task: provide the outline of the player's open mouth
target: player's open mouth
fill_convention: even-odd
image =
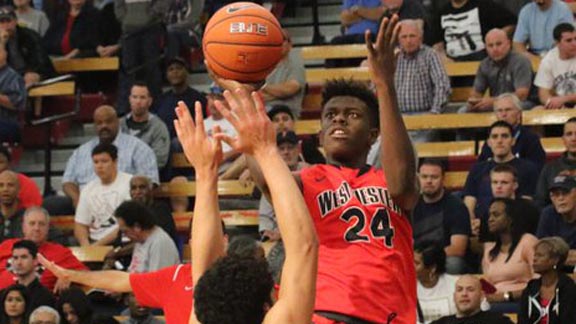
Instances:
[[[346,138],[348,137],[347,134],[344,129],[339,128],[335,128],[330,132],[330,136],[334,138]]]

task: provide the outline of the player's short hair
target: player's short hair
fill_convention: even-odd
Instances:
[[[18,240],[20,241],[16,241],[13,245],[12,250],[13,251],[17,249],[24,249],[28,250],[28,251],[33,258],[36,258],[38,251],[38,247],[33,241],[27,240]]]
[[[245,324],[262,323],[265,315],[265,305],[272,306],[271,293],[274,283],[265,260],[258,260],[253,257],[241,257],[232,255],[221,258],[201,276],[195,288],[194,295],[194,310],[199,321],[204,324],[222,324],[226,323]]]
[[[553,37],[555,41],[559,42],[562,38],[562,34],[566,32],[574,32],[576,29],[571,23],[559,23],[553,30]]]
[[[100,154],[105,153],[109,154],[113,161],[116,161],[118,156],[118,151],[116,146],[112,144],[108,143],[98,143],[93,149],[91,155],[93,157],[96,155]]]
[[[517,181],[517,170],[512,165],[506,164],[498,164],[492,168],[490,172],[490,175],[494,173],[508,173],[513,175],[514,181]]]
[[[512,135],[514,134],[514,130],[512,124],[511,126],[508,122],[501,120],[500,120],[491,124],[488,130],[488,135],[489,137],[491,133],[494,128],[507,128],[510,132],[511,136]]]
[[[419,163],[418,172],[422,166],[425,165],[430,165],[439,167],[441,170],[442,175],[446,172],[447,168],[447,162],[445,159],[435,158],[424,158],[420,160],[420,165]]]
[[[128,227],[133,228],[136,224],[141,228],[146,230],[151,229],[156,225],[156,219],[154,215],[148,208],[148,207],[139,202],[135,201],[125,201],[119,205],[114,212],[114,216],[123,220]]]
[[[436,272],[438,275],[442,274],[446,272],[446,254],[443,245],[433,241],[422,241],[416,243],[414,247],[414,251],[420,253],[422,256],[422,261],[425,267],[428,268],[434,266],[436,267]]]
[[[366,104],[370,117],[370,126],[374,128],[379,128],[379,108],[378,101],[375,95],[368,87],[365,83],[360,82],[349,79],[334,79],[326,82],[322,95],[322,109],[328,101],[334,97],[348,96],[357,98]]]

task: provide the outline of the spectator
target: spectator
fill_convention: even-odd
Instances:
[[[540,275],[540,278],[531,280],[528,284],[521,297],[520,302],[520,310],[518,313],[518,324],[544,323],[551,324],[572,323],[576,323],[576,308],[573,307],[573,301],[576,300],[576,285],[572,279],[562,272],[563,267],[569,252],[569,247],[563,239],[558,237],[550,237],[539,240],[535,248],[533,269],[536,273]]]
[[[175,109],[179,101],[185,102],[188,107],[194,107],[195,102],[200,101],[202,108],[203,116],[207,116],[206,112],[207,98],[201,93],[190,86],[188,81],[189,73],[188,64],[182,58],[176,57],[167,62],[166,78],[171,88],[160,97],[159,103],[157,109],[157,114],[164,122],[168,128],[171,140],[177,137],[176,135],[173,122],[176,118]],[[191,111],[192,116],[196,116],[193,108]]]
[[[538,0],[527,4],[521,9],[518,20],[518,24],[513,37],[514,44],[514,48],[517,52],[533,58],[543,55],[554,47],[553,31],[558,24],[565,23],[572,24],[574,20],[572,13],[567,4],[560,0]]]
[[[161,56],[160,42],[164,32],[162,25],[164,16],[170,5],[170,0],[155,0],[134,2],[125,0],[114,0],[115,6],[115,13],[122,26],[122,32],[120,45],[122,49],[119,97],[120,98],[117,109],[120,113],[124,113],[128,107],[126,100],[133,80],[144,80],[148,86],[153,98],[158,98],[161,93],[161,86],[162,78],[159,63]]]
[[[155,224],[155,218],[145,205],[133,201],[126,201],[119,205],[114,214],[118,222],[119,227],[123,234],[135,243],[132,259],[127,272],[134,273],[145,273],[158,270],[179,263],[179,254],[174,242],[164,230]]]
[[[21,240],[14,243],[12,249],[12,259],[10,271],[15,275],[15,283],[25,286],[29,298],[27,307],[28,306],[31,311],[43,305],[54,307],[56,303],[56,300],[54,296],[46,287],[42,286],[38,278],[36,271],[39,265],[37,258],[38,248],[36,244],[29,240]]]
[[[514,142],[512,126],[504,121],[497,121],[492,124],[489,129],[489,135],[487,142],[493,153],[493,159],[485,161],[479,161],[474,164],[468,174],[463,192],[464,198],[464,202],[468,209],[472,220],[476,218],[487,211],[489,202],[493,199],[490,183],[490,172],[496,165],[507,164],[513,166],[516,170],[518,174],[519,185],[516,193],[518,197],[532,197],[534,194],[536,183],[535,175],[539,173],[533,163],[527,160],[518,158],[512,153],[512,149]]]
[[[98,36],[97,32],[98,28],[99,12],[92,5],[84,0],[68,0],[69,8],[68,12],[61,12],[44,36],[44,43],[47,50],[50,55],[63,56],[64,59],[95,56],[98,43]]]
[[[292,50],[292,43],[291,38],[287,30],[283,29],[284,38],[282,48],[282,58],[273,71],[267,76],[265,85],[260,88],[259,92],[266,104],[267,110],[271,110],[274,105],[282,104],[289,106],[296,119],[300,116],[306,83],[305,71],[303,62],[298,51]]]
[[[245,258],[246,257],[251,257],[264,260],[265,258],[265,252],[262,246],[259,241],[255,240],[252,236],[246,235],[239,235],[232,238],[229,243],[227,249],[227,255],[234,255]]]
[[[100,143],[111,143],[120,149],[118,153],[118,171],[133,174],[147,175],[154,183],[159,183],[158,170],[154,153],[150,147],[140,140],[133,136],[119,132],[119,122],[115,110],[110,106],[101,106],[94,111],[94,122],[98,136],[85,143],[76,149],[68,161],[62,181],[63,191],[69,199],[59,199],[45,200],[45,207],[54,209],[59,214],[74,214],[74,209],[78,204],[81,189],[89,182],[96,178],[91,158],[92,150]]]
[[[2,223],[0,223],[0,242],[6,239],[21,237],[22,235],[22,220],[25,209],[21,208],[18,199],[18,194],[20,187],[17,174],[11,171],[7,170],[0,173],[0,215]]]
[[[436,52],[423,43],[423,22],[416,20],[403,20],[401,23],[402,27],[398,35],[400,51],[396,64],[395,85],[400,109],[403,114],[441,114],[447,104],[450,93],[450,81],[443,64]],[[436,136],[435,130],[411,131],[410,134],[413,142],[422,142],[433,141]]]
[[[120,323],[123,324],[164,324],[166,321],[156,318],[152,313],[150,308],[146,307],[140,306],[133,293],[129,293],[126,297],[126,303],[129,309],[129,317],[125,320]]]
[[[89,182],[82,190],[75,217],[74,235],[78,242],[81,246],[96,245],[110,245],[117,239],[119,226],[114,215],[114,211],[122,202],[130,199],[129,191],[131,175],[118,170],[117,163],[118,156],[117,149],[114,145],[107,143],[100,143],[92,150],[92,157],[94,168],[97,178]]]
[[[170,146],[170,140],[168,130],[165,124],[155,115],[149,112],[153,101],[149,88],[145,83],[139,82],[135,82],[131,88],[129,99],[130,107],[130,113],[120,119],[120,128],[123,133],[129,134],[138,138],[151,147],[155,154],[158,167],[161,169],[165,167],[169,158]]]
[[[25,287],[17,284],[15,284],[3,290],[1,299],[2,311],[0,314],[0,323],[15,324],[28,324],[28,296],[26,293]]]
[[[7,62],[10,67],[23,76],[26,87],[33,85],[43,79],[52,77],[55,73],[52,63],[42,43],[42,40],[38,34],[32,30],[27,28],[18,26],[15,12],[11,6],[0,7],[0,38],[5,45],[4,47],[7,53]],[[4,61],[3,58],[0,63]]]
[[[95,2],[94,4],[99,10],[99,19],[97,24],[99,40],[95,50],[100,57],[109,57],[118,55],[120,48],[119,41],[120,43],[121,28],[120,24],[116,18],[114,11],[114,2],[111,0],[106,0],[99,3]]]
[[[456,308],[453,297],[456,283],[458,277],[451,275],[445,273],[446,255],[443,248],[434,242],[427,241],[423,241],[415,245],[414,259],[417,277],[417,288],[418,304],[421,310],[422,318],[419,317],[418,322],[425,324],[444,316],[452,315],[456,313]]]
[[[180,56],[183,49],[189,52],[193,48],[197,48],[201,47],[201,40],[202,28],[200,19],[203,12],[204,0],[180,0],[171,2],[170,6],[165,16],[166,30],[167,28],[166,39],[166,46],[165,53],[167,60]]]
[[[413,231],[415,243],[426,242],[433,242],[443,247],[446,264],[441,267],[450,274],[466,273],[467,268],[465,260],[471,228],[468,210],[461,200],[447,192],[444,187],[445,168],[442,162],[437,160],[428,159],[420,162],[418,177],[421,192],[417,203],[412,212]]]
[[[36,32],[42,37],[44,36],[50,25],[50,23],[45,13],[42,11],[31,7],[31,0],[14,0],[13,2],[16,10],[15,11],[17,17],[18,25],[28,28]]]
[[[398,15],[401,21],[408,20],[413,20],[418,21],[423,30],[427,29],[424,26],[426,25],[425,18],[426,14],[425,9],[421,2],[422,1],[410,0],[381,0],[381,1],[385,8],[384,16],[390,17],[395,14]]]
[[[0,9],[0,143],[5,142],[20,142],[20,131],[19,118],[18,114],[24,111],[25,107],[27,93],[24,81],[20,75],[13,69],[7,65],[6,57],[7,53],[2,47],[3,42],[1,36],[1,27],[3,26]]]
[[[557,176],[550,185],[549,189],[552,205],[545,208],[542,212],[539,223],[537,233],[538,238],[543,238],[551,236],[558,236],[565,240],[568,244],[570,248],[566,262],[567,265],[572,266],[576,265],[576,180],[570,176]]]
[[[24,218],[22,228],[24,237],[6,240],[0,244],[0,289],[8,286],[14,283],[13,274],[8,270],[11,269],[12,248],[14,244],[22,239],[31,240],[38,246],[38,252],[50,259],[57,264],[67,269],[88,270],[72,253],[69,249],[59,244],[53,243],[48,241],[48,237],[50,216],[47,211],[39,207],[32,207],[27,209]],[[41,284],[50,291],[62,291],[69,287],[70,282],[65,279],[58,279],[51,271],[42,269],[37,269],[38,276]]]
[[[535,277],[532,267],[534,255],[534,247],[538,241],[534,235],[527,233],[522,211],[516,208],[514,200],[503,198],[495,198],[491,204],[489,210],[488,226],[490,233],[495,236],[495,242],[484,243],[484,249],[482,261],[483,278],[496,287],[496,292],[487,295],[488,301],[492,303],[512,302],[518,300],[528,281]]]
[[[30,324],[60,324],[60,315],[56,310],[51,307],[47,306],[41,306],[31,312],[30,317]]]
[[[185,196],[170,196],[170,203],[171,209],[173,213],[182,213],[191,211],[191,206],[192,204],[189,197]],[[183,176],[178,176],[171,179],[170,184],[180,184],[188,182],[187,178]]]
[[[533,75],[531,61],[524,56],[511,50],[511,43],[505,31],[501,29],[493,29],[485,36],[485,41],[488,57],[482,60],[475,77],[473,90],[466,107],[468,112],[475,112],[492,111],[494,108],[494,102],[499,95],[506,93],[514,93],[522,103],[520,109],[530,109],[534,105],[528,99],[530,93]],[[484,96],[487,89],[489,92],[489,96]]]
[[[59,299],[59,304],[58,308],[66,323],[71,324],[97,324],[92,321],[93,314],[93,310],[89,300],[83,291],[83,290],[77,287],[72,287],[64,292],[63,291]]]
[[[20,189],[18,195],[18,200],[22,208],[26,208],[34,206],[40,206],[42,203],[42,197],[38,188],[35,182],[29,177],[22,173],[17,173],[18,180],[20,185]],[[9,150],[5,146],[0,145],[0,173],[10,169],[10,164],[12,156]]]
[[[541,207],[547,206],[551,203],[549,193],[549,188],[554,179],[557,175],[569,175],[576,176],[576,117],[569,118],[564,125],[562,139],[566,151],[562,155],[562,156],[546,164],[542,170],[538,180],[536,195],[536,202]]]
[[[486,53],[484,39],[487,33],[494,28],[501,28],[507,32],[512,31],[517,19],[506,9],[490,0],[485,1],[475,0],[450,0],[449,4],[443,7],[437,15],[433,26],[434,30],[433,40],[434,48],[440,54],[443,61],[477,61],[486,58]]]
[[[576,102],[576,89],[573,85],[575,81],[573,75],[576,75],[576,28],[570,23],[563,23],[555,26],[553,34],[556,46],[545,55],[541,62],[535,78],[534,83],[538,88],[538,93],[540,102],[543,106],[537,108],[554,109],[559,109],[565,107],[573,107]]]
[[[505,121],[513,127],[514,131],[513,136],[515,140],[512,149],[513,154],[519,158],[531,161],[536,165],[538,171],[541,170],[546,160],[546,153],[543,148],[538,135],[529,128],[522,125],[522,104],[518,97],[512,93],[504,93],[495,98],[494,103],[494,112],[497,120]],[[484,143],[478,160],[483,161],[493,157],[493,153],[487,143]]]

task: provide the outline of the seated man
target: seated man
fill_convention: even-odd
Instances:
[[[418,176],[421,192],[420,197],[412,212],[414,238],[415,244],[424,241],[433,241],[443,246],[446,254],[446,272],[450,274],[458,274],[465,273],[467,269],[465,258],[468,245],[468,241],[471,231],[470,219],[467,208],[460,199],[452,195],[444,189],[444,177],[445,173],[444,166],[441,161],[428,159],[420,163]]]
[[[20,136],[19,113],[24,111],[25,107],[27,93],[23,78],[11,67],[7,63],[7,53],[3,46],[7,43],[0,38],[0,143],[5,142],[20,142]],[[2,23],[0,23],[0,33],[1,31]]]
[[[576,117],[572,117],[565,122],[563,130],[562,140],[566,151],[558,158],[545,164],[539,177],[537,186],[535,199],[537,204],[541,207],[545,207],[551,203],[549,193],[549,188],[556,176],[561,175],[569,175],[576,176]]]
[[[37,323],[50,324],[60,324],[61,317],[59,313],[54,308],[47,306],[41,306],[38,308],[34,309],[30,315],[29,320],[31,324]]]
[[[20,185],[20,189],[18,195],[18,200],[22,208],[26,208],[34,206],[42,206],[42,197],[38,188],[37,184],[29,177],[22,173],[17,173],[18,180]],[[0,173],[10,169],[10,165],[12,156],[9,150],[5,146],[0,145]]]
[[[80,199],[75,217],[74,235],[78,242],[81,246],[94,245],[111,245],[118,237],[118,223],[114,215],[115,209],[123,202],[130,199],[129,191],[131,175],[118,170],[118,152],[114,145],[107,143],[100,143],[92,150],[92,157],[94,168],[97,178],[89,182],[81,192]]]
[[[37,269],[39,265],[37,258],[38,246],[33,242],[29,240],[21,240],[14,243],[12,249],[11,267],[9,270],[15,277],[15,283],[25,286],[28,293],[29,298],[27,306],[31,309],[35,309],[40,306],[44,305],[52,307],[56,307],[56,300],[54,295],[46,287],[42,286],[37,275]]]
[[[484,296],[481,283],[479,279],[472,275],[463,275],[456,283],[456,288],[454,294],[454,299],[457,311],[456,315],[446,316],[432,322],[431,324],[452,324],[463,323],[486,324],[512,324],[513,322],[507,317],[501,314],[482,311],[481,306]]]
[[[473,91],[468,101],[467,112],[475,112],[492,111],[497,96],[506,93],[512,93],[516,95],[522,103],[521,109],[529,109],[534,105],[528,99],[531,88],[533,75],[531,62],[528,58],[511,50],[511,42],[504,30],[500,29],[493,29],[485,36],[485,41],[488,57],[482,60],[475,77]],[[485,96],[485,91],[489,91],[489,96]]]
[[[21,207],[18,198],[18,194],[20,187],[17,175],[14,171],[6,170],[0,173],[0,242],[5,239],[21,237],[22,235],[22,217],[25,211],[25,209]]]
[[[129,98],[130,113],[120,119],[120,128],[121,132],[134,136],[146,143],[154,151],[158,168],[163,169],[166,165],[169,157],[170,145],[170,140],[168,130],[165,124],[155,115],[150,112],[150,108],[152,105],[153,99],[147,85],[141,82],[135,82],[131,88]]]
[[[531,58],[537,58],[553,48],[554,47],[553,30],[558,24],[565,23],[572,24],[574,20],[572,12],[566,3],[560,0],[539,0],[526,4],[520,11],[516,30],[515,30],[513,39],[514,43],[514,49],[519,53]]]
[[[48,241],[48,236],[50,225],[50,216],[47,211],[39,207],[30,207],[25,212],[22,225],[23,237],[6,240],[0,244],[0,290],[14,283],[14,274],[10,271],[13,267],[12,264],[13,248],[14,244],[22,239],[29,240],[33,242],[37,245],[39,253],[53,261],[56,264],[67,269],[82,270],[87,270],[87,267],[79,261],[69,249],[59,244],[53,243]],[[53,272],[48,269],[37,267],[36,272],[41,284],[50,291],[59,291],[67,289],[70,283],[67,279],[58,279]]]
[[[553,34],[556,46],[545,55],[541,62],[533,84],[538,87],[538,94],[540,102],[543,105],[536,108],[554,109],[558,109],[566,107],[573,107],[576,103],[576,87],[574,87],[576,72],[576,29],[571,23],[563,23],[555,26]]]
[[[4,6],[0,8],[0,36],[1,42],[5,44],[5,48],[8,54],[8,65],[22,76],[23,76],[26,87],[38,82],[43,79],[52,77],[55,73],[54,68],[40,37],[37,33],[27,28],[18,26],[16,15],[12,6]]]
[[[433,27],[434,31],[433,40],[434,48],[445,62],[460,61],[476,61],[484,59],[486,56],[484,38],[489,31],[495,28],[501,28],[507,32],[512,31],[516,21],[516,17],[503,7],[490,0],[450,0],[450,2],[439,11],[436,16]]]
[[[144,273],[158,270],[173,265],[178,264],[180,260],[178,251],[174,242],[163,229],[156,225],[154,215],[143,205],[137,202],[131,201],[126,201],[119,205],[113,213],[116,218],[120,229],[125,236],[135,243],[131,261],[127,272],[134,273]]]
[[[565,264],[571,266],[576,266],[576,179],[571,176],[556,176],[549,187],[549,192],[552,205],[543,209],[541,214],[536,237],[541,238],[553,236],[558,236],[565,240],[570,247],[570,250]]]
[[[463,191],[464,198],[464,202],[468,209],[472,220],[487,212],[492,197],[493,199],[490,182],[490,172],[496,165],[507,164],[512,166],[517,170],[518,174],[519,185],[517,191],[517,196],[522,197],[532,197],[535,191],[537,170],[535,165],[531,162],[527,160],[515,157],[512,150],[514,144],[513,129],[511,125],[504,121],[496,121],[490,127],[487,142],[493,153],[493,158],[489,160],[476,162],[469,171]]]
[[[94,122],[98,136],[85,143],[76,149],[68,161],[62,180],[62,188],[68,199],[46,199],[45,206],[49,206],[59,214],[74,214],[74,210],[78,204],[80,196],[80,190],[96,177],[92,161],[92,150],[100,143],[112,143],[118,148],[118,171],[130,174],[138,174],[147,176],[155,183],[159,183],[158,168],[153,150],[144,142],[133,136],[119,132],[119,122],[115,109],[110,106],[101,106],[94,111]]]
[[[529,128],[522,125],[522,104],[518,97],[512,93],[504,93],[495,98],[494,103],[494,113],[497,120],[505,121],[513,127],[514,131],[513,136],[515,140],[512,151],[516,157],[528,160],[534,163],[540,172],[546,160],[546,154],[540,140],[540,137]],[[478,159],[479,161],[483,161],[493,157],[492,151],[485,141]]]

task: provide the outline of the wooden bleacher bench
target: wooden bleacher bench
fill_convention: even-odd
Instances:
[[[70,247],[70,249],[75,256],[82,262],[84,263],[103,262],[107,253],[111,251],[114,248],[111,246],[76,246],[74,247]]]
[[[63,81],[43,86],[31,89],[28,94],[29,97],[39,97],[54,96],[73,95],[75,92],[75,81]]]
[[[155,191],[155,196],[160,198],[171,197],[182,197],[186,196],[188,197],[196,195],[195,186],[195,182],[189,182],[185,183],[162,183]],[[218,181],[218,197],[231,196],[250,196],[254,189],[254,184],[250,183],[246,185],[243,184],[238,181],[222,181]]]
[[[73,73],[77,72],[100,71],[114,71],[119,69],[119,57],[108,57],[104,58],[100,57],[95,57],[93,58],[86,58],[64,59],[56,59],[52,61],[55,69],[59,74]]]

